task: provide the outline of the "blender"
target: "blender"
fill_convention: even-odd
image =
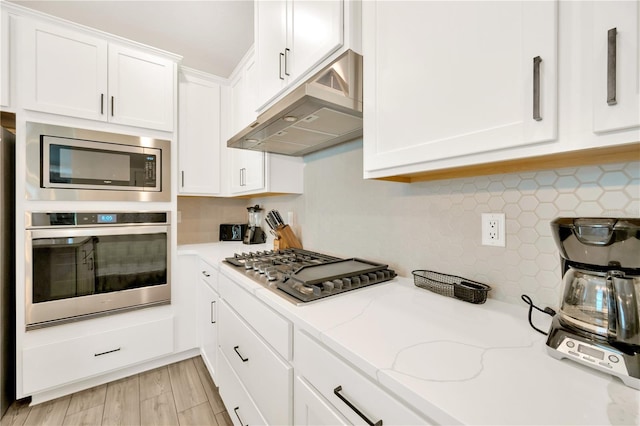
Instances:
[[[243,243],[246,244],[260,244],[266,242],[266,236],[265,232],[261,229],[260,225],[262,221],[262,209],[258,205],[247,207],[248,213],[248,224],[247,229],[244,236]]]
[[[640,218],[557,218],[551,224],[554,238],[560,250],[564,289],[559,312],[554,317],[547,340],[547,352],[556,359],[567,358],[620,378],[628,386],[640,390]]]

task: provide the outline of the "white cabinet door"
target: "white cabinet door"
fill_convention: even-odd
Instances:
[[[255,29],[256,51],[259,73],[259,104],[261,105],[267,102],[284,87],[286,82],[285,57],[289,55],[287,49],[287,4],[286,0],[272,1],[264,1],[256,0],[255,4],[256,24]]]
[[[11,97],[10,83],[11,79],[10,68],[10,41],[11,39],[9,14],[3,9],[0,13],[0,106],[6,107],[11,105]]]
[[[557,136],[557,1],[531,2],[451,2],[435,1],[413,2],[363,1],[364,97],[364,159],[365,177],[382,177],[389,169],[418,164],[417,169],[429,170],[429,162],[554,140]],[[367,172],[381,172],[374,176]],[[387,175],[398,172],[392,169]]]
[[[60,27],[22,19],[20,23],[20,43],[18,48],[24,60],[21,70],[23,83],[21,96],[23,108],[102,121],[107,121],[107,55],[108,43],[104,40]]]
[[[257,67],[254,55],[252,53],[242,65],[237,74],[230,82],[230,103],[229,110],[231,115],[229,136],[233,136],[255,121],[256,117],[257,103]]]
[[[295,79],[316,65],[323,59],[343,45],[344,33],[343,0],[318,1],[294,0],[291,4],[290,59],[291,65],[288,64],[290,78]]]
[[[295,381],[294,390],[294,424],[302,426],[331,425],[350,425],[351,423],[347,420],[333,407],[322,396],[318,394],[306,380],[298,376]]]
[[[239,194],[256,191],[265,188],[265,153],[246,150],[234,149],[228,149],[230,160],[231,194]]]
[[[197,290],[199,282],[196,274],[198,269],[198,257],[194,255],[179,255],[177,265],[177,278],[176,282],[172,283],[171,296],[171,306],[174,313],[175,331],[175,351],[177,352],[194,349],[198,347],[197,325],[198,325],[195,306],[197,305]]]
[[[207,283],[206,279],[201,279],[198,292],[198,308],[200,343],[201,353],[204,361],[212,375],[213,379],[216,380],[217,370],[217,348],[218,344],[217,313],[218,295]]]
[[[256,53],[259,73],[258,86],[259,93],[258,106],[262,106],[270,101],[289,84],[293,82],[342,46],[344,41],[344,0],[301,0],[259,1],[255,2],[256,25],[255,29],[256,39]]]
[[[220,191],[220,146],[221,142],[220,117],[221,88],[219,84],[190,74],[183,70],[180,74],[179,95],[179,167],[180,171],[179,180],[179,194],[212,195],[218,195]]]
[[[175,76],[175,63],[169,60],[118,45],[109,44],[109,122],[168,131],[173,131],[173,119]]]
[[[640,91],[639,24],[640,18],[638,1],[602,1],[593,3],[593,29],[591,50],[593,54],[593,129],[596,133],[620,130],[640,126]]]

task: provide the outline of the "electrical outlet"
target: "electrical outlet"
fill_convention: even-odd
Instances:
[[[482,245],[491,246],[497,246],[504,247],[506,246],[505,223],[505,213],[482,213]]]

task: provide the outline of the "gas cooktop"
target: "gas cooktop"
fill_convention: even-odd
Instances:
[[[356,258],[344,259],[326,255],[306,250],[292,248],[283,250],[261,251],[234,254],[234,257],[226,258],[226,262],[238,268],[243,268],[246,275],[295,304],[300,304],[309,302],[391,280],[397,275],[386,265]]]

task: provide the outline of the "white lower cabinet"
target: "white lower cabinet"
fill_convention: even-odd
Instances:
[[[337,409],[329,404],[327,400],[318,393],[304,378],[297,376],[295,380],[294,389],[294,424],[303,426],[322,425],[350,425],[349,421],[339,413]]]
[[[339,358],[322,345],[303,332],[296,331],[294,338],[294,349],[296,373],[295,414],[295,424],[345,424],[359,424],[418,425],[435,424],[432,420],[422,417]]]
[[[217,369],[218,323],[217,307],[219,302],[219,296],[215,289],[217,285],[217,272],[209,265],[205,262],[201,262],[200,275],[200,282],[198,288],[198,304],[197,308],[199,344],[203,360],[214,380],[217,381]]]
[[[277,425],[291,424],[292,410],[291,403],[293,396],[292,388],[293,368],[272,350],[266,342],[250,328],[239,315],[230,308],[228,304],[222,301],[219,308],[219,318],[222,325],[219,336],[221,351],[225,356],[233,370],[244,386],[268,424]]]
[[[229,415],[232,420],[234,425],[238,426],[253,425],[266,425],[268,424],[249,395],[247,390],[242,384],[240,380],[231,367],[222,350],[219,351],[219,369],[218,378],[219,392]]]
[[[33,347],[27,347],[22,350],[23,394],[28,395],[111,371],[171,353],[174,349],[173,316],[162,319],[81,337]]]

